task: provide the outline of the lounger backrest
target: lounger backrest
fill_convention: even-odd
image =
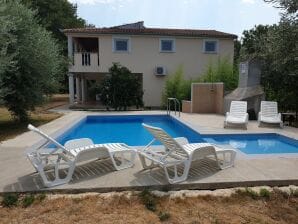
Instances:
[[[278,113],[278,107],[277,102],[273,101],[261,101],[261,112],[262,116],[268,117],[272,117],[277,115]]]
[[[162,129],[157,127],[152,126],[142,123],[143,127],[149,131],[153,136],[165,146],[168,151],[173,153],[177,153],[181,156],[189,157],[187,153],[181,145],[167,133]]]
[[[247,102],[245,101],[232,101],[230,107],[230,114],[235,117],[242,117],[246,115],[247,111]]]
[[[57,149],[56,149],[51,152],[54,152],[58,150],[59,149],[63,149],[63,150],[67,151],[66,148],[54,139],[37,128],[30,124],[28,125],[28,129],[40,135],[46,139],[51,142],[58,147],[57,148]]]

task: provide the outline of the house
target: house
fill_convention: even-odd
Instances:
[[[234,46],[234,41],[237,37],[236,35],[213,30],[170,29],[158,28],[146,28],[142,22],[135,23],[106,28],[84,28],[66,29],[63,31],[68,38],[68,54],[72,61],[69,71],[69,83],[70,103],[78,102],[83,104],[93,99],[88,98],[88,89],[87,80],[95,80],[99,83],[107,73],[113,62],[118,62],[122,65],[128,67],[133,73],[138,74],[142,82],[144,93],[143,99],[146,106],[159,107],[162,102],[162,93],[167,76],[175,72],[181,64],[183,67],[186,78],[197,78],[199,74],[203,72],[206,67],[211,60],[216,60],[220,57],[229,57],[233,62]]]

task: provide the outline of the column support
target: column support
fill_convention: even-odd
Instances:
[[[72,105],[74,102],[74,78],[72,73],[70,73],[68,74],[69,80],[69,103]]]
[[[86,87],[85,89],[86,85],[86,81],[85,78],[82,78],[81,81],[81,86],[82,100],[83,105],[86,101]]]
[[[76,101],[79,102],[81,101],[81,90],[80,86],[81,86],[80,78],[78,77],[76,77]]]

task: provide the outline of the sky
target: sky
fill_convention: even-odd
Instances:
[[[145,27],[164,28],[199,29],[212,29],[235,34],[240,38],[243,31],[253,28],[256,24],[273,24],[278,22],[280,18],[280,11],[262,0],[68,0],[73,3],[77,3],[78,9],[78,15],[89,22],[87,23],[93,24],[97,27],[107,27],[140,21],[144,21]]]

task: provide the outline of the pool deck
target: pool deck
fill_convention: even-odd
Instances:
[[[191,169],[188,180],[182,183],[173,185],[169,185],[166,180],[163,170],[158,168],[151,171],[142,171],[141,165],[137,157],[134,167],[120,171],[115,172],[112,165],[109,160],[99,160],[78,166],[73,176],[73,180],[68,184],[49,189],[43,188],[41,180],[25,156],[25,150],[35,144],[37,144],[42,140],[39,136],[31,132],[26,132],[13,139],[5,141],[0,144],[0,192],[27,192],[45,190],[50,190],[56,192],[82,192],[93,191],[100,192],[128,190],[138,190],[148,187],[155,189],[166,190],[171,189],[175,190],[182,189],[208,189],[225,188],[243,186],[259,186],[264,185],[275,186],[298,185],[298,154],[283,154],[269,155],[249,156],[238,151],[235,166],[224,170],[219,170],[212,160],[204,160],[195,162]],[[298,129],[289,127],[281,129],[277,127],[258,127],[257,121],[250,121],[247,130],[229,128],[223,129],[224,116],[212,114],[189,114],[181,113],[181,118],[174,116],[202,134],[255,133],[278,133],[298,140]],[[59,135],[69,128],[75,123],[87,115],[108,115],[121,114],[125,115],[130,114],[165,114],[165,111],[114,112],[99,112],[65,111],[65,115],[58,119],[40,127],[45,132],[55,137]]]

